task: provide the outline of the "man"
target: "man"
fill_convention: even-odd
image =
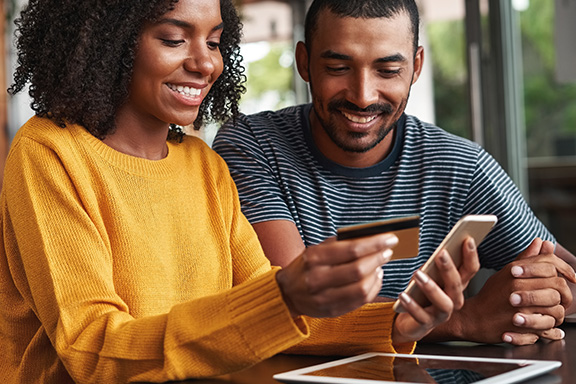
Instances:
[[[414,272],[424,263],[458,219],[467,214],[495,214],[500,221],[478,249],[482,266],[499,270],[474,297],[468,299],[461,310],[454,313],[449,322],[433,331],[427,340],[450,340],[459,339],[494,343],[502,341],[517,345],[533,343],[540,338],[555,340],[563,338],[563,331],[557,327],[563,320],[566,311],[573,312],[572,295],[576,280],[572,266],[576,266],[576,258],[559,244],[532,212],[512,182],[491,156],[476,144],[453,135],[404,113],[411,85],[419,78],[424,58],[423,48],[418,46],[419,16],[414,0],[316,0],[311,5],[306,18],[305,41],[296,45],[296,61],[300,75],[310,86],[313,104],[242,117],[232,126],[222,127],[213,146],[227,161],[239,190],[244,212],[253,225],[268,256],[274,264],[286,265],[307,247],[334,235],[338,227],[380,219],[418,214],[421,218],[419,256],[413,259],[390,262],[386,267],[381,296],[394,299],[403,291]],[[473,241],[464,245],[474,249]]]

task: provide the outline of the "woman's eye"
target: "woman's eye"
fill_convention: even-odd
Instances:
[[[177,40],[165,39],[161,39],[162,43],[167,46],[172,47],[176,47],[184,43],[186,41],[182,40]]]
[[[219,49],[220,45],[220,42],[208,42],[207,44],[210,49],[214,50]]]

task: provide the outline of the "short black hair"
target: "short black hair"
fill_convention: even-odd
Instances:
[[[414,53],[416,53],[419,42],[419,32],[420,20],[418,8],[414,0],[313,0],[307,12],[305,22],[305,44],[309,48],[314,34],[316,32],[318,21],[318,15],[324,10],[328,10],[339,17],[366,18],[391,18],[405,11],[409,15],[411,22],[411,27],[413,34]]]
[[[31,0],[16,21],[16,46],[18,53],[18,60],[13,83],[7,90],[11,95],[19,92],[30,82],[29,93],[32,99],[31,107],[37,115],[51,118],[63,127],[67,123],[80,124],[96,137],[103,138],[115,130],[114,119],[120,106],[127,100],[139,35],[147,22],[152,22],[174,7],[178,0]],[[242,25],[232,0],[220,0],[221,12],[224,27],[220,42],[220,48],[224,65],[223,71],[202,103],[194,126],[197,130],[206,121],[223,121],[239,113],[238,101],[244,91],[245,71],[241,63],[240,44]]]

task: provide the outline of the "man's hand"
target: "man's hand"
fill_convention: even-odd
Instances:
[[[565,310],[573,300],[567,281],[576,282],[574,270],[566,263],[552,253],[554,245],[536,238],[531,244],[517,259],[489,278],[486,283],[477,295],[467,300],[454,325],[459,331],[459,339],[490,343],[506,342],[516,345],[532,344],[540,338],[555,340],[563,338],[563,331],[555,327],[563,321]]]
[[[513,330],[506,332],[502,335],[503,341],[519,345],[532,343],[541,338],[552,340],[558,340],[564,338],[564,333],[560,328],[554,328],[563,322],[566,309],[571,305],[573,298],[568,282],[576,283],[576,279],[574,271],[566,262],[554,255],[554,243],[535,239],[527,249],[511,264],[510,273],[517,279],[516,291],[512,292],[509,298],[510,305],[517,310],[512,319],[513,325],[520,329],[520,331]]]

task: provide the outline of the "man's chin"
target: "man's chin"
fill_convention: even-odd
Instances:
[[[341,144],[337,144],[339,148],[340,148],[346,152],[357,154],[360,154],[365,153],[369,151],[374,148],[377,144],[364,145],[352,146],[345,144],[339,145]]]

